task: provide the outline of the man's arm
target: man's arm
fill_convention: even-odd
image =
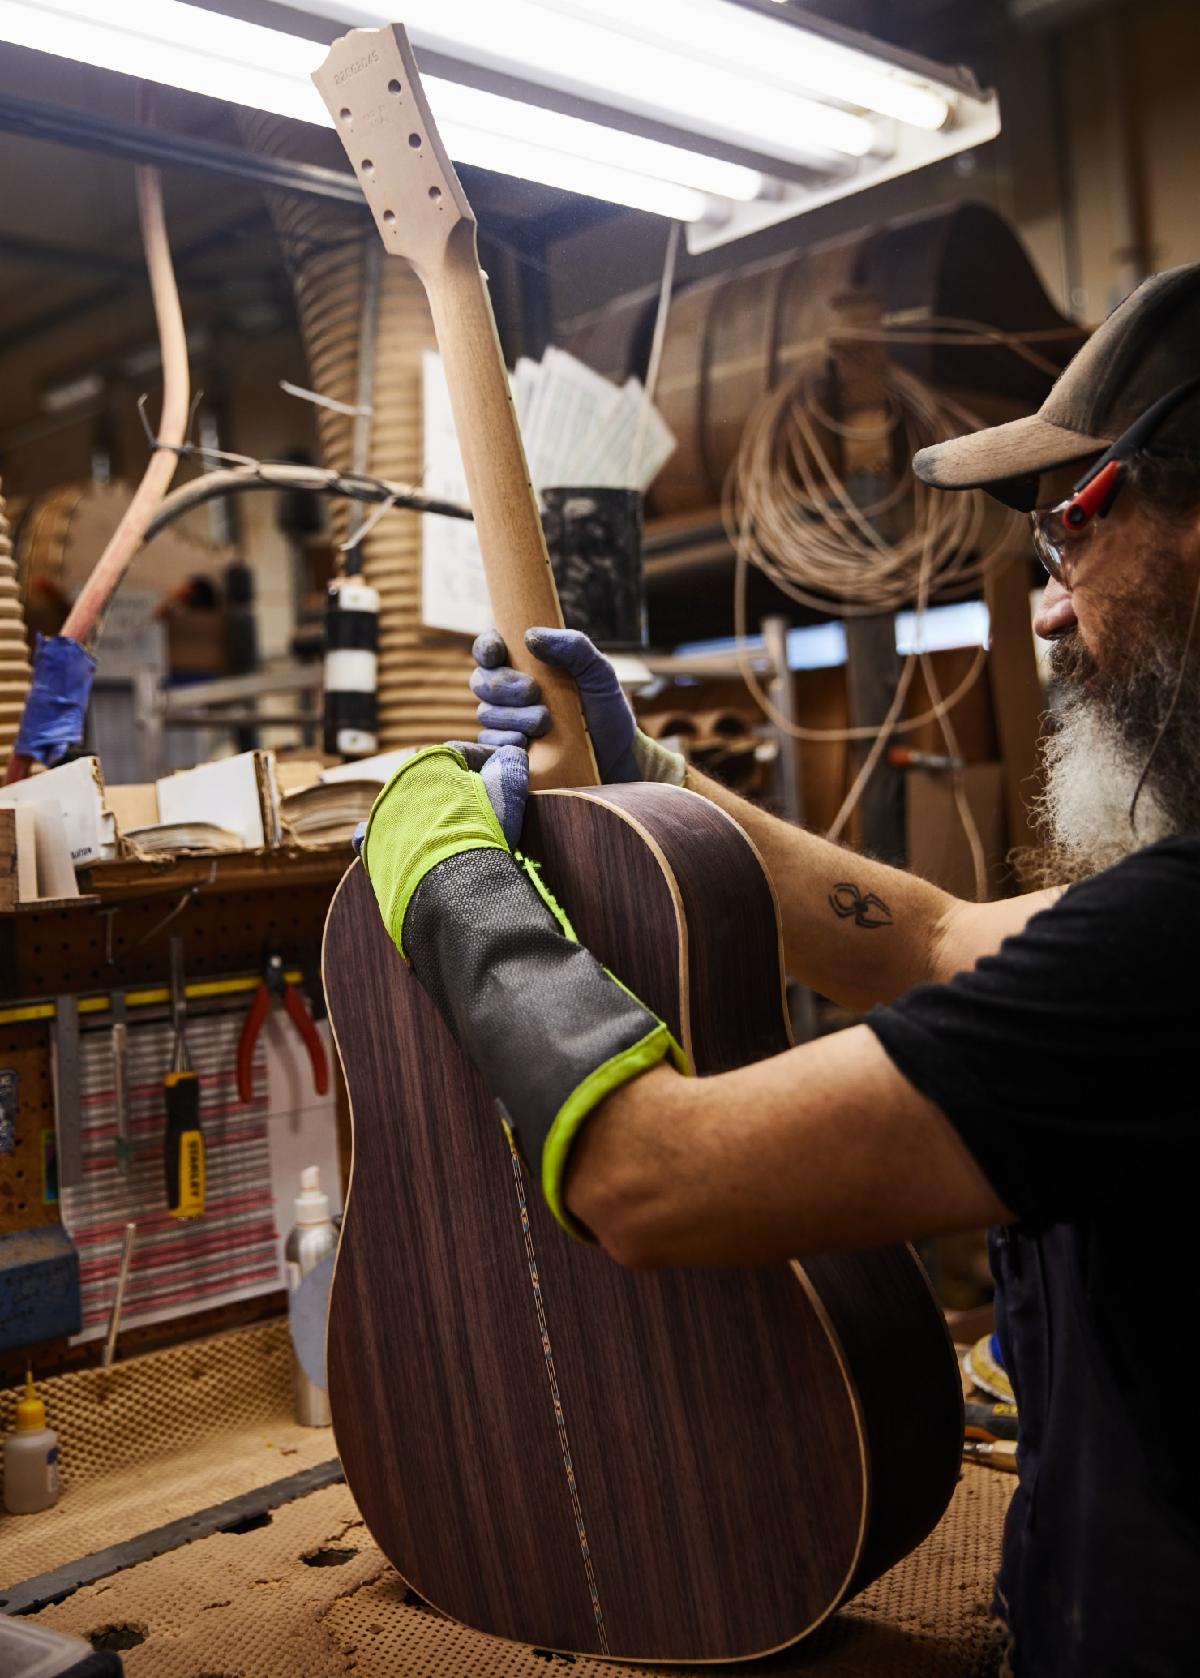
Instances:
[[[737,796],[719,783],[689,767],[686,786],[716,803],[739,822],[759,851],[775,887],[783,928],[786,967],[789,974],[845,1007],[861,1009],[892,1000],[919,982],[946,980],[998,949],[1004,938],[1022,929],[1032,914],[1047,907],[1060,895],[1058,888],[984,904],[964,902],[912,873],[880,863],[790,824]]]
[[[998,948],[1004,937],[1022,928],[1031,914],[1053,901],[1054,892],[983,905],[965,904],[918,877],[854,854],[767,814],[688,766],[684,784],[722,807],[742,825],[758,848],[774,883],[782,914],[788,973],[845,1006],[857,1009],[892,1000],[922,980],[947,979]],[[610,661],[579,631],[544,626],[527,631],[526,645],[535,656],[568,672],[576,680],[603,781],[647,780],[680,783],[686,770],[682,759],[640,733]],[[525,745],[551,725],[535,680],[509,666],[507,648],[490,630],[476,639],[471,687],[479,700],[480,741],[484,746]]]
[[[567,1205],[616,1260],[636,1267],[740,1265],[915,1239],[1012,1221],[1012,1212],[1000,1201],[948,1119],[901,1075],[870,1028],[860,1025],[733,1072],[695,1080],[661,1065],[607,1097],[593,1113],[575,1145],[565,1185]]]

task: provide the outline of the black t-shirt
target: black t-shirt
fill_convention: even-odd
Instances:
[[[1017,1223],[993,1242],[998,1322],[1021,1412],[1020,1486],[1007,1522],[998,1596],[1016,1640],[1018,1677],[1200,1672],[1200,1456],[1191,1440],[1187,1383],[1194,1339],[1200,1151],[1195,1065],[1200,1036],[1200,837],[1155,844],[1071,890],[990,956],[946,985],[922,985],[868,1019],[899,1071],[948,1116]]]

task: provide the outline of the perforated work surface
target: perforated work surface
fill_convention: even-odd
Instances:
[[[53,1510],[21,1517],[0,1514],[0,1585],[17,1582],[335,1456],[331,1429],[300,1427],[293,1423],[290,1352],[286,1322],[278,1320],[118,1363],[108,1370],[93,1368],[56,1377],[39,1384],[49,1422],[60,1434],[62,1496]],[[0,1391],[0,1431],[11,1428],[17,1388]]]
[[[571,1661],[483,1636],[442,1618],[414,1598],[368,1538],[346,1487],[337,1485],[277,1509],[268,1525],[246,1533],[216,1535],[87,1588],[37,1617],[46,1624],[96,1639],[125,1627],[125,1638],[143,1640],[121,1650],[129,1678],[430,1678],[539,1678],[571,1668],[582,1678],[611,1678],[664,1671],[583,1658]],[[1010,1480],[989,1470],[968,1467],[948,1515],[929,1541],[801,1647],[744,1670],[809,1678],[992,1678],[998,1667],[1000,1637],[986,1609]]]
[[[37,1617],[50,1625],[96,1638],[117,1626],[130,1678],[483,1678],[543,1678],[568,1663],[458,1626],[418,1603],[369,1538],[347,1487],[335,1485],[277,1509],[261,1528],[204,1539],[87,1587]],[[286,1326],[281,1320],[137,1358],[111,1369],[74,1372],[43,1383],[43,1397],[63,1442],[63,1496],[56,1509],[28,1517],[0,1517],[0,1581],[19,1580],[332,1457],[330,1430],[297,1428],[290,1420],[290,1365]],[[987,1610],[1011,1478],[968,1466],[946,1517],[925,1544],[802,1645],[753,1670],[812,1678],[993,1678],[1000,1640]],[[581,1658],[573,1663],[581,1678],[662,1672]],[[11,1426],[14,1392],[0,1392],[0,1430]]]
[[[12,1151],[0,1158],[0,1232],[6,1233],[56,1222],[58,1214],[55,1205],[44,1199],[43,1137],[54,1132],[53,1100],[47,1050],[48,1029],[44,1021],[0,1027],[0,1067],[17,1073],[17,1104]]]

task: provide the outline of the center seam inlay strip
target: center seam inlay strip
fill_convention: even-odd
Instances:
[[[607,1656],[609,1651],[605,1622],[583,1516],[581,1501],[571,1453],[564,1411],[559,1390],[527,1204],[519,1155],[510,1142],[513,1174],[525,1248],[543,1353],[565,1474],[595,1621],[600,1651]]]

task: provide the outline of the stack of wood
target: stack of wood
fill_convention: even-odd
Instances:
[[[3,496],[0,493],[0,760],[7,761],[16,737],[30,682],[30,672],[23,614]]]
[[[407,264],[390,258],[377,263],[378,285],[373,334],[361,332],[371,253],[380,243],[370,218],[317,200],[279,196],[271,199],[272,214],[292,272],[312,390],[353,410],[359,399],[361,349],[374,357],[369,384],[372,410],[367,472],[398,482],[419,483],[423,470],[421,356],[437,346],[423,288]],[[421,533],[418,514],[397,509],[387,513],[363,540],[364,577],[380,593],[378,696],[380,749],[423,745],[476,732],[475,704],[466,684],[472,666],[464,639],[424,628],[420,616]],[[323,464],[345,472],[353,469],[354,414],[318,406],[317,418]],[[299,125],[261,116],[243,121],[246,141],[259,152],[296,158]],[[345,541],[350,511],[345,503],[333,502],[333,539]]]

